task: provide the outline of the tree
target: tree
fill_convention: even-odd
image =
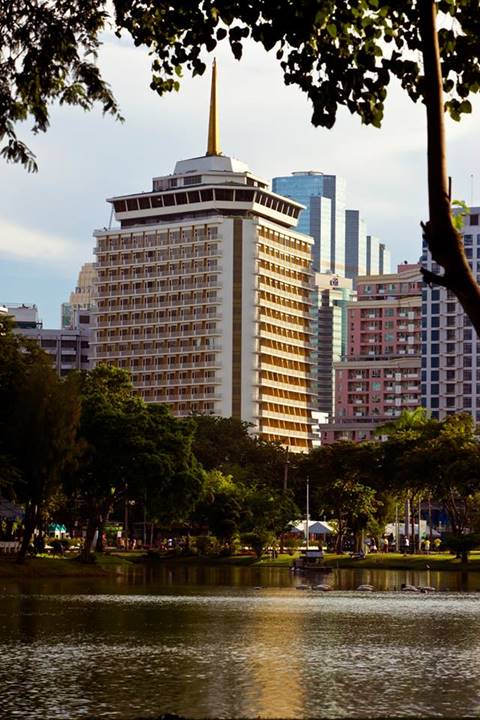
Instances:
[[[67,480],[66,492],[82,501],[87,513],[87,532],[81,559],[89,562],[93,540],[96,532],[100,533],[109,514],[120,499],[144,498],[147,493],[150,512],[164,521],[181,520],[192,510],[201,492],[203,475],[192,454],[193,427],[190,423],[175,419],[166,406],[145,404],[141,399],[133,395],[130,379],[126,372],[109,366],[99,365],[92,371],[81,376],[80,380],[82,411],[78,438],[83,444],[83,452],[75,472]]]
[[[348,530],[354,534],[356,549],[360,549],[361,532],[366,529],[381,505],[372,484],[381,472],[378,447],[375,443],[360,444],[348,441],[342,441],[337,443],[314,449],[304,460],[301,466],[301,474],[310,478],[312,505],[312,511],[335,520],[337,528],[336,547],[337,552],[342,552],[344,538]]]
[[[250,37],[269,51],[274,50],[284,72],[285,84],[296,84],[309,97],[313,107],[312,124],[333,127],[339,106],[345,106],[365,123],[381,126],[389,82],[395,77],[414,102],[420,100],[426,105],[429,202],[429,221],[424,224],[424,235],[435,262],[445,270],[443,275],[423,269],[425,281],[448,287],[457,297],[479,333],[480,329],[480,290],[467,261],[460,236],[452,220],[447,178],[444,127],[444,109],[455,119],[472,110],[468,95],[480,89],[480,32],[477,3],[470,0],[311,0],[254,0],[245,4],[232,0],[183,0],[174,4],[152,0],[112,0],[113,17],[108,16],[106,0],[64,0],[54,3],[1,1],[0,53],[3,82],[0,97],[0,138],[8,142],[1,152],[7,160],[22,162],[30,169],[36,168],[33,154],[16,136],[14,124],[33,116],[35,132],[47,130],[49,104],[55,100],[89,109],[98,100],[106,111],[118,116],[117,106],[94,61],[101,33],[110,22],[118,36],[127,32],[137,46],[146,46],[153,55],[151,88],[161,94],[178,88],[183,66],[197,75],[205,72],[202,51],[212,52],[219,41],[227,39],[235,58],[241,59],[244,39]],[[443,92],[449,97],[444,103]]]
[[[204,415],[197,415],[193,417],[196,427],[193,449],[196,457],[206,470],[216,469],[227,475],[231,475],[236,483],[267,486],[276,489],[282,488],[285,473],[286,451],[276,442],[266,441],[250,433],[251,425],[238,419]]]
[[[190,522],[198,526],[207,526],[210,532],[231,549],[233,537],[238,533],[242,510],[242,502],[245,488],[234,483],[232,477],[223,475],[218,469],[207,472],[201,497],[190,517]]]
[[[402,456],[402,464],[404,471],[418,487],[442,503],[448,515],[451,530],[449,546],[459,550],[466,561],[473,536],[471,532],[476,513],[480,488],[480,448],[475,434],[476,430],[471,416],[465,412],[447,417],[444,421],[437,423],[435,436],[423,437]]]
[[[72,377],[62,380],[58,377],[47,354],[35,343],[13,334],[9,321],[0,320],[0,455],[3,459],[3,478],[10,481],[11,492],[25,507],[24,533],[18,561],[23,562],[33,534],[49,501],[60,489],[62,472],[73,459],[76,452],[76,431],[79,419],[80,407],[76,385]]]

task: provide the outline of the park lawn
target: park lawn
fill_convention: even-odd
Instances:
[[[324,564],[329,567],[340,568],[392,569],[421,570],[459,570],[480,571],[480,552],[475,551],[470,554],[468,564],[463,563],[453,555],[446,553],[436,553],[413,555],[404,555],[400,553],[378,553],[367,555],[363,560],[354,560],[348,555],[340,555],[330,554],[326,555]]]
[[[27,559],[23,565],[17,565],[14,558],[0,557],[0,578],[29,578],[52,577],[87,577],[106,576],[112,574],[120,574],[128,570],[132,566],[129,561],[112,556],[96,554],[94,563],[84,564],[77,562],[71,557],[58,557],[42,556]]]

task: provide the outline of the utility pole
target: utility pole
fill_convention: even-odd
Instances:
[[[309,520],[310,516],[309,509],[309,476],[307,476],[306,481],[306,550],[308,553],[309,547]]]
[[[286,455],[284,469],[283,487],[283,491],[286,492],[288,487],[288,482],[289,460],[289,446],[287,446],[286,451]]]

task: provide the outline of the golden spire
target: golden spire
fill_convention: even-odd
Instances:
[[[218,117],[216,85],[217,74],[216,63],[216,59],[214,59],[212,69],[210,108],[209,123],[207,156],[216,156],[221,155],[219,138]]]

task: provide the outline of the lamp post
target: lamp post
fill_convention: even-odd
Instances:
[[[306,550],[308,553],[309,547],[309,516],[310,518],[309,509],[309,478],[307,475],[306,482],[306,537]]]

